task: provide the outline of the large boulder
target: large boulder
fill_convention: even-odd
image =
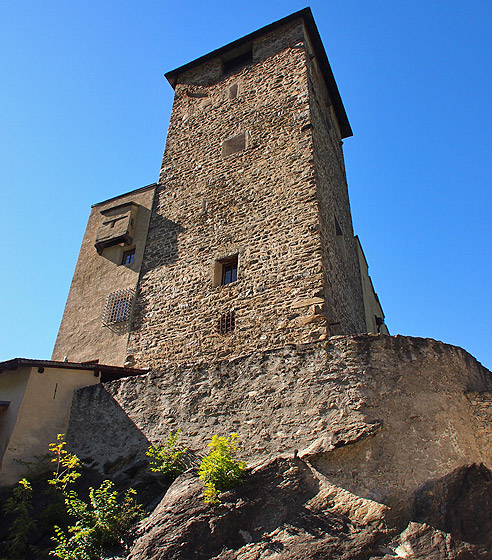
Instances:
[[[244,482],[234,489],[221,495],[222,503],[212,506],[204,504],[202,484],[191,469],[175,481],[153,513],[139,526],[136,540],[127,559],[132,560],[213,560],[257,560],[274,558],[279,560],[318,559],[356,560],[403,558],[429,560],[490,560],[490,521],[492,517],[489,482],[492,473],[482,466],[472,465],[422,490],[416,498],[414,508],[423,522],[397,520],[388,506],[358,496],[332,484],[325,476],[297,457],[279,456],[259,464],[247,472]],[[453,522],[447,519],[445,510],[451,504],[458,509],[461,502],[465,505],[464,513]],[[465,492],[465,488],[478,499],[474,509]],[[429,524],[433,519],[439,527]],[[474,524],[474,530],[467,529]]]
[[[384,523],[385,506],[346,494],[342,500],[334,488],[301,460],[297,458],[277,457],[254,468],[246,474],[245,481],[236,488],[221,495],[222,503],[215,506],[205,505],[203,498],[203,487],[196,474],[190,471],[176,480],[150,517],[141,524],[138,537],[128,558],[132,560],[209,559],[257,559],[275,554],[277,558],[288,559],[334,557],[353,560],[367,558],[388,533]],[[354,520],[343,512],[354,512]]]

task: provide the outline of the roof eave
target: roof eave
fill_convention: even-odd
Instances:
[[[120,377],[127,376],[143,375],[149,372],[149,369],[126,368],[119,366],[106,365],[97,363],[64,362],[49,360],[39,360],[23,358],[15,358],[7,361],[0,362],[0,373],[5,370],[15,370],[21,367],[29,367],[84,370],[88,371],[97,372],[111,376],[115,375]]]

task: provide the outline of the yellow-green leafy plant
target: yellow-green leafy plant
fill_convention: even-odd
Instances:
[[[69,452],[65,449],[66,443],[65,438],[65,434],[57,434],[57,442],[49,444],[49,450],[52,456],[50,461],[56,464],[56,468],[51,479],[47,481],[63,494],[66,492],[68,486],[73,483],[82,475],[79,471],[82,465],[80,459],[75,455]]]
[[[187,467],[186,463],[186,459],[189,449],[178,442],[182,431],[178,430],[175,432],[170,432],[167,437],[163,445],[151,445],[146,453],[149,458],[150,469],[154,472],[160,472],[171,478],[175,478],[185,471]]]
[[[199,477],[205,485],[205,502],[211,504],[215,504],[220,502],[219,495],[223,491],[234,487],[241,481],[246,467],[246,462],[237,459],[236,455],[240,448],[238,442],[238,435],[234,432],[228,437],[221,437],[214,435],[208,445],[211,449],[208,455],[203,458],[199,470]]]

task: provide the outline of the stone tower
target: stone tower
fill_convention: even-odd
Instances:
[[[381,323],[384,316],[368,273],[368,266],[358,239],[353,234],[341,141],[352,133],[333,75],[310,10],[306,8],[166,74],[176,92],[159,182],[93,205],[53,354],[53,360],[102,363],[119,366],[157,367],[166,362],[209,361],[287,344],[321,340],[332,334],[387,331]]]
[[[318,340],[333,334],[367,332],[358,255],[353,233],[341,140],[352,132],[311,11],[306,8],[166,74],[176,92],[159,181],[154,200],[128,348],[138,364],[153,367],[167,361],[206,361],[239,355],[258,349]]]

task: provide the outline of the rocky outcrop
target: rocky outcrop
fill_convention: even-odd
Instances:
[[[204,505],[202,485],[193,473],[189,473],[176,481],[153,513],[140,527],[141,534],[128,559],[141,560],[148,558],[159,560],[203,558],[224,560],[234,558],[249,559],[263,558],[273,554],[279,558],[320,558],[322,554],[354,559],[368,558],[370,552],[377,548],[378,542],[385,533],[384,522],[385,507],[353,496],[354,505],[362,523],[347,516],[343,510],[350,509],[349,500],[340,500],[335,489],[301,460],[278,457],[251,470],[242,484],[235,489],[224,494],[222,504],[215,506]]]
[[[462,541],[484,546],[492,552],[492,472],[483,465],[473,465],[468,467],[461,467],[441,479],[431,481],[423,486],[416,494],[413,507],[412,518],[418,521],[427,523],[438,529],[451,534]]]
[[[395,560],[395,558],[405,558],[413,560],[490,560],[492,556],[490,549],[457,540],[452,535],[436,529],[426,524],[421,524],[414,522],[410,522],[407,528],[390,543],[391,548],[388,547],[390,554],[386,554],[383,558],[379,558],[379,560]],[[376,560],[375,557],[370,560]]]
[[[492,517],[492,487],[482,484],[484,477],[490,480],[491,473],[484,466],[473,466],[439,482],[440,492],[432,492],[432,503],[419,498],[421,523],[411,520],[405,528],[396,523],[389,507],[360,497],[330,483],[326,477],[298,458],[277,457],[259,465],[249,471],[244,482],[235,489],[222,495],[222,504],[208,507],[203,501],[203,488],[195,474],[190,471],[175,481],[151,516],[140,525],[138,537],[127,560],[190,560],[194,559],[221,560],[255,560],[274,558],[281,560],[334,558],[342,560],[359,560],[404,558],[441,560],[492,559],[490,543],[490,525]],[[459,505],[467,491],[482,497],[472,509],[466,508],[467,521],[474,524],[474,532],[469,536],[460,525],[465,515],[458,516],[447,532],[431,524],[437,507],[445,510],[450,501]],[[421,508],[424,503],[431,505],[430,509]]]

